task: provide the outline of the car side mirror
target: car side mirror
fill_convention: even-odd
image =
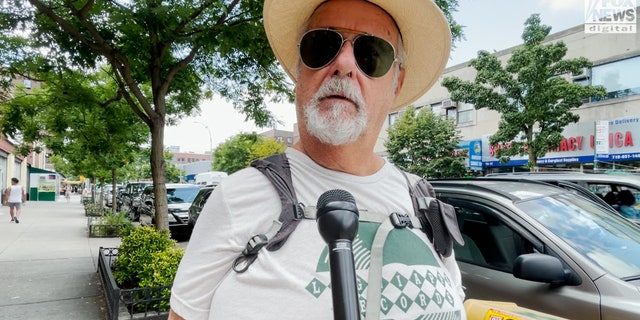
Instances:
[[[564,285],[569,284],[573,285],[581,283],[578,278],[577,283],[570,275],[570,271],[565,269],[561,261],[557,258],[546,254],[536,253],[519,255],[514,262],[513,270],[513,274],[516,278],[555,285]]]

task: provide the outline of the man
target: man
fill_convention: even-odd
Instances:
[[[264,6],[264,25],[271,45],[282,66],[294,81],[300,141],[286,151],[291,167],[293,184],[298,201],[308,205],[315,205],[320,195],[331,189],[344,189],[353,194],[359,209],[389,214],[393,212],[413,212],[407,181],[400,171],[372,151],[388,113],[406,106],[424,94],[440,75],[448,57],[451,39],[447,21],[431,0],[297,0],[266,0]],[[173,284],[170,319],[331,319],[333,314],[326,245],[319,234],[316,221],[303,219],[278,251],[262,250],[245,273],[231,271],[231,266],[252,236],[266,232],[279,215],[281,208],[279,196],[266,177],[252,167],[231,175],[213,191],[199,219]],[[369,274],[371,240],[380,224],[361,221],[354,247],[361,314],[367,319],[421,319],[427,316],[445,319],[465,319],[460,272],[453,255],[446,258],[438,255],[424,233],[418,230],[393,231],[384,244],[384,264],[381,274]],[[376,280],[380,289],[377,301],[367,301],[375,290],[368,290]]]
[[[26,201],[26,198],[23,187],[17,183],[20,181],[15,177],[11,179],[11,186],[8,187],[5,192],[5,196],[3,205],[8,205],[10,209],[11,222],[19,223],[19,217],[21,213],[21,204]]]

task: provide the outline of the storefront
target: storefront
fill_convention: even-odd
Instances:
[[[594,122],[585,122],[568,125],[563,132],[563,140],[558,148],[551,150],[543,157],[537,160],[537,165],[540,170],[551,169],[591,170],[621,170],[629,171],[640,168],[640,116],[634,116],[616,119]],[[508,163],[501,163],[494,155],[499,148],[508,148],[508,145],[496,146],[489,145],[489,136],[485,136],[480,140],[473,140],[469,142],[469,164],[476,164],[479,156],[482,160],[482,168],[486,173],[529,170],[523,167],[529,161],[527,156],[512,157]],[[480,155],[470,149],[471,145],[480,145],[481,151]]]
[[[29,177],[28,196],[30,201],[56,201],[57,195],[56,190],[59,190],[61,183],[62,176],[55,172],[36,168],[30,167],[29,172]]]

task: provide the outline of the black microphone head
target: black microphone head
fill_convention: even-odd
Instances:
[[[355,200],[353,196],[347,191],[339,189],[335,189],[324,192],[319,198],[316,207],[321,208],[325,207],[329,202],[339,201],[343,201],[353,203],[355,206]]]
[[[324,192],[319,198],[316,207],[316,218],[320,234],[327,243],[340,239],[345,240],[354,240],[358,229],[358,210],[353,196],[348,191],[337,189]]]

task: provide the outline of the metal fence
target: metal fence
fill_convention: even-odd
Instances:
[[[99,251],[98,270],[99,275],[102,285],[108,312],[109,320],[136,319],[151,319],[166,320],[168,317],[169,298],[170,286],[166,286],[120,289],[116,282],[112,272],[112,266],[118,256],[118,248],[106,248],[100,247]]]

